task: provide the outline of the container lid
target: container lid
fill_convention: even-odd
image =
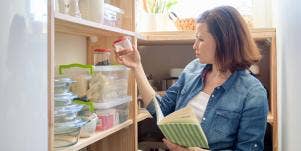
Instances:
[[[116,40],[113,42],[113,46],[114,45],[119,42],[124,40],[128,38],[125,36],[121,36],[123,37],[120,37]]]
[[[131,97],[130,96],[125,96],[125,97],[109,100],[105,100],[104,102],[98,103],[94,103],[95,110],[96,109],[108,109],[122,104],[127,103],[131,101]]]
[[[130,69],[123,65],[106,65],[104,66],[95,66],[94,71],[96,72],[111,71],[121,71],[128,70]]]
[[[74,113],[80,111],[83,107],[83,105],[76,104],[72,104],[70,105],[58,107],[55,107],[54,111],[54,115],[57,116],[63,116],[69,113]]]
[[[56,79],[55,77],[54,84],[55,87],[60,87],[65,85],[68,84],[74,83],[75,81],[70,78],[64,77],[57,77]]]
[[[117,13],[124,14],[124,11],[121,9],[115,6],[111,5],[107,3],[104,3],[104,10],[109,10],[113,11]]]
[[[77,96],[77,95],[73,94],[75,93],[70,92],[67,92],[63,93],[55,94],[54,97],[55,101],[57,99],[71,99],[71,100],[78,97]]]
[[[74,131],[74,128],[79,128],[86,124],[89,121],[82,118],[76,118],[72,121],[59,123],[54,123],[54,133],[57,134],[69,133]]]
[[[95,49],[94,52],[111,52],[111,49],[101,48],[97,48],[99,49]]]
[[[64,106],[72,104],[72,100],[77,97],[75,96],[77,95],[73,95],[72,93],[65,93],[61,94],[55,94],[54,99],[55,103],[55,107],[62,106]]]

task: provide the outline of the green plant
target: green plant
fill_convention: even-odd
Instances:
[[[178,3],[178,0],[143,0],[144,8],[145,11],[149,13],[160,14],[164,13],[168,11],[175,5]]]

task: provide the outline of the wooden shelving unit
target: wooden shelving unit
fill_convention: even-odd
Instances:
[[[147,32],[139,33],[138,36],[139,37],[138,41],[139,45],[151,45],[170,44],[178,45],[187,44],[191,44],[194,42],[195,38],[195,32],[193,31],[168,31],[164,32]],[[275,29],[271,28],[262,28],[258,29],[251,29],[252,35],[255,39],[262,38],[260,39],[265,38],[272,37],[274,32],[275,32]]]
[[[149,112],[145,109],[139,109],[138,112],[138,114],[136,118],[137,118],[137,122],[143,121],[144,120],[148,118],[152,118],[152,117]]]
[[[111,4],[123,9],[125,13],[123,14],[122,19],[123,21],[121,27],[113,27],[87,20],[56,12],[51,7],[54,5],[50,5],[49,14],[49,26],[51,27],[49,32],[51,35],[49,39],[49,67],[48,69],[50,74],[49,77],[48,82],[51,86],[48,93],[50,102],[49,103],[49,131],[49,150],[72,151],[79,150],[86,147],[93,151],[100,150],[115,150],[130,151],[137,150],[137,118],[142,120],[147,117],[143,115],[137,117],[137,87],[133,76],[130,72],[129,79],[129,90],[128,94],[133,97],[129,105],[129,118],[128,120],[105,131],[97,132],[89,138],[79,138],[79,141],[75,145],[65,148],[54,148],[54,124],[53,115],[54,107],[53,92],[54,72],[55,56],[54,51],[55,45],[55,33],[62,33],[77,36],[81,36],[86,37],[87,47],[85,51],[87,54],[87,64],[93,64],[93,50],[96,48],[112,48],[112,42],[121,36],[128,36],[132,38],[133,45],[137,45],[137,33],[135,33],[135,0],[124,1],[116,0],[112,0]],[[49,0],[49,4],[53,4],[54,0]],[[96,37],[96,40],[90,40],[91,37]],[[66,45],[72,45],[72,43],[66,43]],[[72,54],[71,54],[65,57],[72,57]]]
[[[105,25],[91,21],[80,18],[75,17],[56,12],[54,16],[55,16],[55,31],[70,34],[84,36],[93,36],[97,35],[108,36],[121,36],[125,35],[130,36],[135,36],[136,38],[137,34],[136,33],[131,31],[122,29],[117,27],[113,27]]]
[[[133,122],[132,120],[128,120],[121,124],[114,126],[114,127],[104,131],[97,132],[93,135],[91,137],[85,138],[80,138],[78,142],[74,145],[69,147],[58,149],[60,151],[64,151],[79,150],[92,144],[114,133],[119,131],[120,130],[129,126],[132,124],[133,124]]]
[[[276,151],[278,150],[278,135],[277,112],[277,74],[276,51],[276,30],[273,28],[262,28],[258,29],[251,29],[251,33],[259,49],[261,50],[263,57],[261,61],[258,65],[260,70],[260,74],[255,76],[263,83],[268,92],[269,107],[270,111],[267,117],[267,121],[272,127],[273,150]],[[138,41],[139,46],[166,45],[186,45],[193,44],[195,39],[195,31],[170,31],[168,32],[149,32],[139,33],[140,39]]]

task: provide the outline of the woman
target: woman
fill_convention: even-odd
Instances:
[[[137,83],[147,108],[151,114],[155,114],[154,108],[152,100],[156,97],[165,116],[188,105],[193,108],[207,137],[210,150],[263,150],[264,145],[263,142],[267,119],[268,108],[266,91],[260,82],[247,71],[249,67],[260,60],[261,56],[251,36],[246,24],[240,14],[235,8],[228,6],[221,6],[205,12],[197,18],[196,31],[196,38],[193,47],[197,59],[187,65],[176,83],[168,89],[165,96],[161,97],[157,95],[148,82],[141,64],[140,57],[138,50],[134,48],[134,51],[128,51],[124,54],[117,54],[118,61],[123,64],[133,69],[135,74]],[[189,150],[164,139],[163,141],[171,151]]]

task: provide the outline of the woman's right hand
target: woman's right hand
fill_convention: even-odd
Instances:
[[[133,69],[137,69],[141,64],[141,58],[138,50],[136,49],[138,48],[132,47],[132,50],[124,50],[119,52],[115,52],[116,54],[116,59],[119,64],[122,64],[128,67]]]

